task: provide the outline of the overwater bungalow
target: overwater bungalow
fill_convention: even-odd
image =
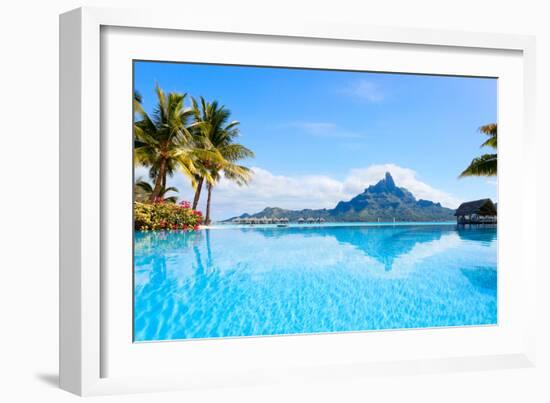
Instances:
[[[300,224],[303,224],[305,222],[304,218],[300,217],[297,222]]]
[[[308,217],[307,219],[307,223],[314,223],[315,221],[316,220],[312,217]]]
[[[462,203],[458,208],[455,213],[457,220],[457,224],[497,224],[497,210],[495,204],[489,199],[481,199],[478,200]]]

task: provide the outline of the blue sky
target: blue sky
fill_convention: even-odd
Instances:
[[[268,206],[291,208],[330,207],[340,199],[353,196],[383,175],[383,171],[390,169],[398,186],[408,187],[417,197],[430,198],[452,208],[462,201],[486,197],[496,200],[496,179],[457,177],[473,158],[489,150],[479,149],[485,137],[476,130],[480,125],[497,121],[497,79],[355,72],[146,62],[136,62],[134,68],[135,87],[143,96],[145,109],[152,112],[155,102],[154,87],[156,82],[166,91],[184,92],[195,97],[202,96],[209,100],[217,100],[231,109],[233,119],[240,121],[241,135],[239,141],[254,151],[257,157],[244,163],[255,169],[255,178],[247,189],[239,189],[223,180],[213,194],[214,219],[219,219]],[[188,199],[191,191],[187,182],[180,174],[170,181],[179,188],[182,197]],[[138,168],[138,175],[145,173]]]

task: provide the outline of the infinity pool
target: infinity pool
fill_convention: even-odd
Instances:
[[[285,227],[223,227],[191,232],[135,232],[134,302],[134,337],[136,342],[180,339],[291,334],[497,324],[497,236],[495,228],[462,229],[452,224],[428,224],[417,225],[306,225]]]

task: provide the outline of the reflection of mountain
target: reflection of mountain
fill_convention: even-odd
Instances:
[[[386,173],[385,177],[376,184],[368,187],[360,194],[347,201],[341,201],[332,209],[320,209],[288,210],[275,207],[268,207],[260,212],[251,215],[247,214],[225,220],[230,222],[236,218],[242,219],[259,218],[286,218],[294,222],[300,219],[321,218],[330,222],[373,222],[380,221],[384,222],[399,221],[410,221],[414,222],[425,221],[454,221],[454,210],[443,207],[438,203],[427,200],[418,200],[406,189],[396,185],[390,173]]]
[[[469,229],[450,224],[448,225],[377,225],[351,226],[347,225],[335,226],[301,226],[281,228],[251,227],[227,230],[259,235],[268,238],[282,239],[289,238],[288,242],[300,242],[299,238],[332,238],[342,245],[349,245],[383,265],[385,271],[390,271],[398,258],[411,259],[420,256],[424,258],[438,252],[442,247],[446,249],[451,245],[455,244],[458,239],[484,245],[490,245],[496,238],[496,229],[492,227],[473,227]],[[136,240],[135,258],[137,267],[153,266],[157,272],[165,272],[166,260],[173,254],[181,253],[186,250],[193,250],[196,258],[196,269],[210,271],[213,266],[212,249],[209,241],[212,231],[226,231],[224,228],[183,234],[159,233],[141,233]],[[479,276],[469,272],[465,274],[471,282],[479,280]],[[206,253],[201,257],[199,251],[200,246],[206,240]],[[481,271],[480,276],[484,277],[486,273]]]
[[[371,226],[351,227],[343,225],[328,227],[321,226],[313,227],[291,227],[282,229],[272,228],[244,228],[239,230],[246,232],[255,232],[266,237],[281,237],[293,235],[299,235],[305,237],[332,237],[342,244],[348,244],[384,265],[386,270],[391,270],[394,260],[410,252],[416,245],[439,240],[445,234],[451,234],[456,232],[456,225],[421,225]]]
[[[367,227],[354,231],[335,231],[334,235],[339,242],[351,244],[366,254],[383,264],[386,271],[391,270],[394,262],[397,258],[408,253],[418,244],[439,240],[444,233],[452,232],[455,226],[407,226],[400,227],[379,227],[371,228]]]

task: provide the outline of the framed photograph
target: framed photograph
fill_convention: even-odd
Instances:
[[[307,23],[197,19],[185,24],[171,15],[154,12],[85,8],[61,15],[60,272],[60,383],[64,389],[83,395],[209,387],[356,376],[526,367],[534,365],[536,270],[534,197],[537,178],[520,169],[534,154],[534,42],[533,37]]]

